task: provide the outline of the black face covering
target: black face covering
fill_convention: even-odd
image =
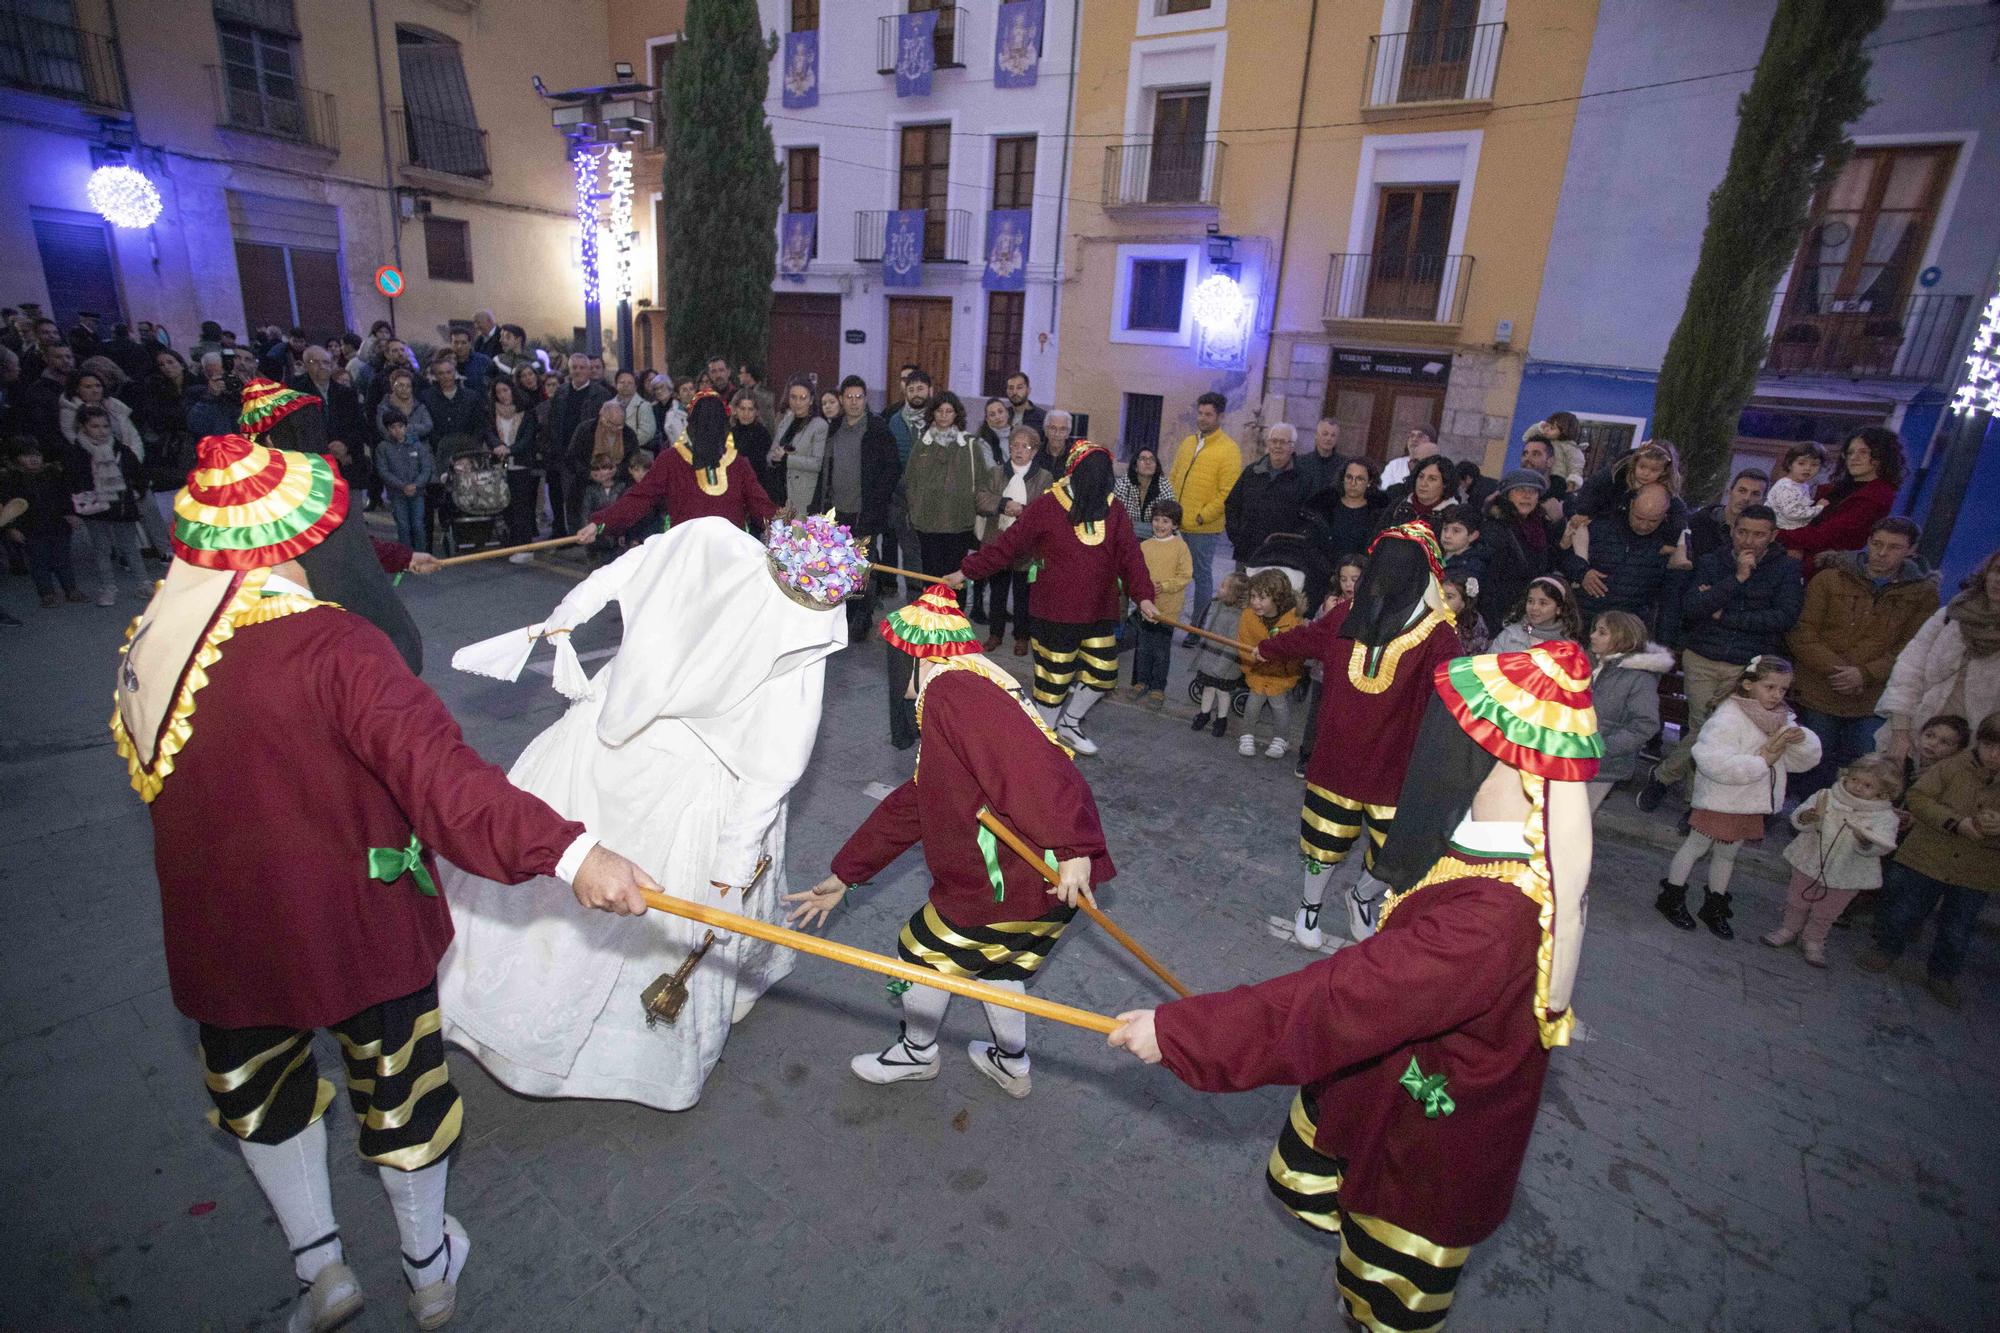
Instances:
[[[349,512],[343,523],[318,545],[297,558],[306,573],[314,599],[338,603],[344,609],[365,618],[386,633],[413,674],[422,672],[422,642],[419,630],[380,565],[351,494]]]
[[[1068,476],[1071,499],[1069,518],[1072,525],[1088,522],[1103,522],[1106,516],[1115,481],[1114,468],[1109,453],[1097,452],[1085,458]]]
[[[1433,574],[1424,551],[1416,542],[1395,538],[1379,540],[1356,590],[1353,605],[1346,616],[1340,635],[1372,647],[1383,647],[1409,627],[1420,608]]]
[[[328,452],[324,410],[316,401],[297,409],[267,429],[259,438],[266,447],[285,451],[324,455]]]
[[[724,452],[729,432],[729,413],[719,397],[704,397],[697,400],[690,412],[686,434],[694,467],[711,470],[718,465]]]
[[[1440,697],[1431,691],[1413,748],[1411,760],[1397,803],[1395,819],[1372,873],[1398,891],[1409,890],[1449,851],[1449,839],[1472,806],[1473,799],[1497,761],[1464,731]]]

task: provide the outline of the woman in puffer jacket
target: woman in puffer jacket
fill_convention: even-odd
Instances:
[[[1593,663],[1592,696],[1604,752],[1596,778],[1587,785],[1593,813],[1613,787],[1637,773],[1639,751],[1660,729],[1659,682],[1675,663],[1671,651],[1648,639],[1644,622],[1629,612],[1613,610],[1600,613],[1591,629],[1588,646]]]
[[[1993,552],[1966,581],[1961,591],[1927,620],[1899,654],[1875,711],[1889,721],[1880,747],[1898,762],[1908,758],[1915,738],[1926,720],[1940,714],[1953,714],[1976,721],[2000,709],[2000,551]]]

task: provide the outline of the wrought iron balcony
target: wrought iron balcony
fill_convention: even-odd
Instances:
[[[921,258],[926,263],[969,263],[973,256],[972,215],[969,211],[953,209],[939,210],[926,210],[924,239]],[[855,256],[856,262],[877,263],[883,262],[889,210],[864,210],[856,213]]]
[[[284,90],[255,84],[251,71],[208,65],[219,126],[288,140],[337,153],[339,148],[338,127],[333,96],[290,81],[283,85]]]
[[[1423,28],[1401,33],[1376,34],[1370,38],[1363,106],[1370,109],[1430,103],[1491,100],[1506,27],[1502,22],[1475,25]]]
[[[127,110],[130,104],[114,39],[66,24],[26,16],[10,8],[0,9],[0,84],[99,107]]]
[[[483,179],[490,176],[487,132],[475,125],[466,125],[397,108],[392,110],[392,137],[397,146],[399,166],[466,177]]]
[[[1803,374],[1930,383],[1944,376],[1974,298],[1968,295],[1914,294],[1893,302],[1878,302],[1868,298],[1835,299],[1792,291],[1773,299],[1774,322],[1763,369],[1776,376]]]
[[[964,67],[963,35],[967,25],[967,15],[961,6],[939,6],[935,11],[938,17],[933,39],[934,67],[941,69]],[[905,15],[896,13],[878,17],[878,73],[886,76],[896,74],[900,51],[900,19]]]
[[[1107,146],[1102,199],[1106,208],[1140,206],[1218,206],[1225,143],[1216,139],[1147,139]]]
[[[1327,320],[1377,320],[1446,325],[1461,324],[1474,261],[1470,255],[1399,253],[1338,253],[1332,254],[1323,317]]]

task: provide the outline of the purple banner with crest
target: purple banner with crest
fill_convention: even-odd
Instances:
[[[788,109],[806,109],[816,107],[819,99],[818,76],[818,31],[800,31],[788,33],[784,38],[782,80],[782,106]]]
[[[925,233],[925,209],[920,209],[891,210],[887,215],[883,255],[883,283],[885,287],[921,287],[923,280],[923,264]]]
[[[1010,0],[998,6],[994,60],[994,87],[1001,89],[1033,88],[1037,83],[1042,44],[1044,17],[1044,0]]]
[[[935,39],[938,16],[936,10],[904,14],[898,17],[898,46],[895,70],[897,97],[930,96],[932,89],[932,77],[936,66]]]

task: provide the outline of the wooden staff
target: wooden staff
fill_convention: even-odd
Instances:
[[[1202,629],[1171,618],[1160,613],[1156,618],[1156,623],[1166,625],[1238,650],[1247,655],[1253,651],[1253,646],[1247,643]]]
[[[1118,1026],[1114,1019],[1088,1011],[966,979],[957,978],[893,958],[724,910],[702,905],[651,890],[641,890],[650,908],[860,968],[1050,1020],[1108,1035]]]
[[[1079,895],[1078,905],[1100,926],[1178,994],[1184,998],[1191,994],[1189,989],[1094,904]],[[1060,875],[1021,838],[1003,823],[988,809],[982,808],[978,814],[979,821],[1012,850],[1031,865],[1052,885],[1059,883]]]
[[[871,562],[873,570],[879,573],[919,581],[927,587],[931,584],[943,581],[946,576],[942,575],[928,574],[918,571],[901,568],[877,562]]]
[[[439,568],[471,563],[564,546],[577,545],[575,536],[566,536],[546,540],[482,551],[440,559],[436,562]]]

